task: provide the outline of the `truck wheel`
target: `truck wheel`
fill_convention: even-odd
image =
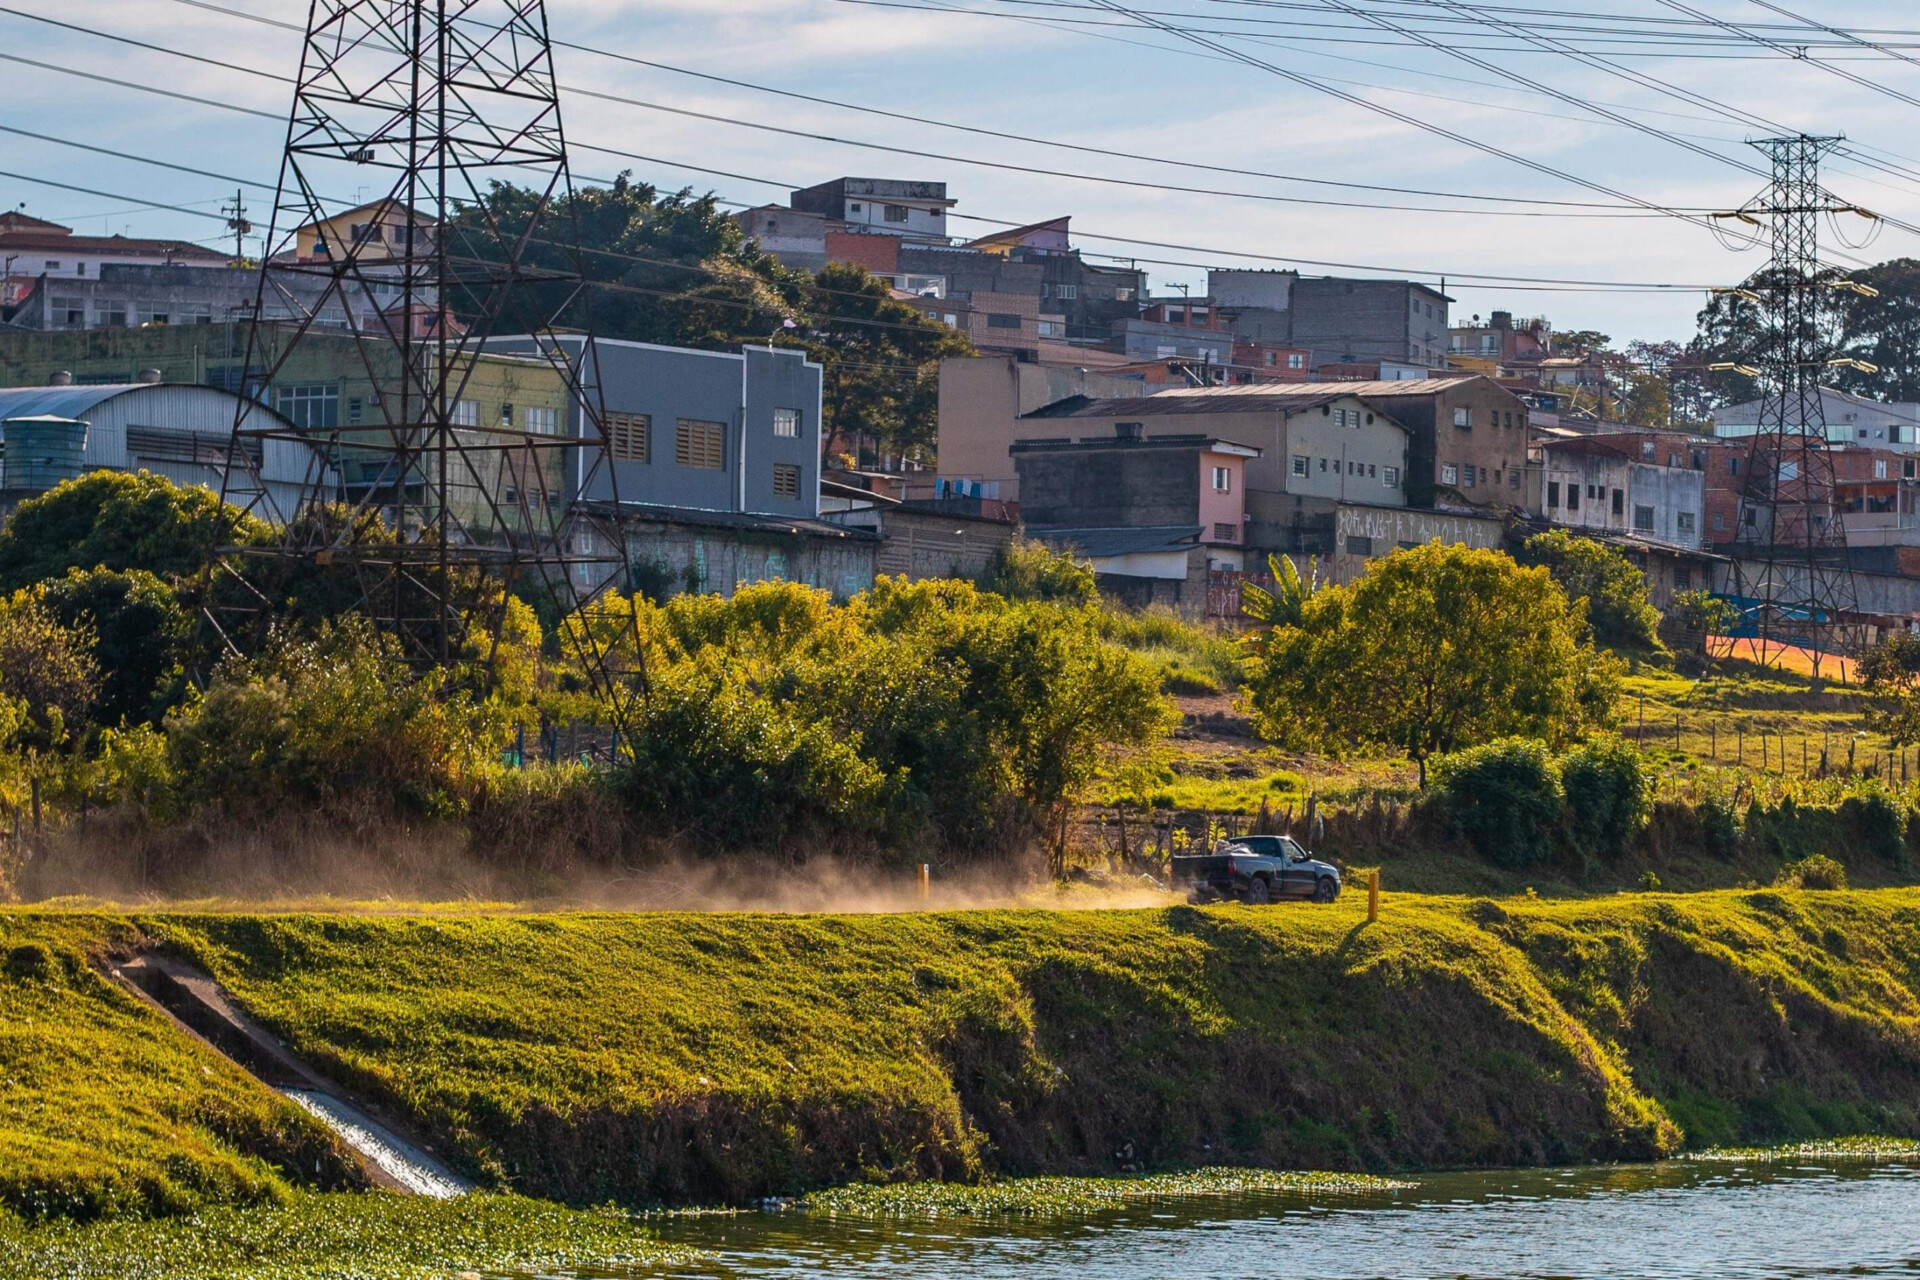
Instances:
[[[1340,887],[1336,881],[1330,877],[1322,877],[1317,881],[1312,900],[1317,903],[1330,904],[1336,900],[1340,891]]]
[[[1242,895],[1242,901],[1249,905],[1262,905],[1271,902],[1271,894],[1268,881],[1263,878],[1254,878],[1249,883]]]

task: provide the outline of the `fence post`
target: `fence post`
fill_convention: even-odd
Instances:
[[[1710,755],[1713,761],[1717,764],[1717,722],[1710,722]]]
[[[1737,765],[1744,767],[1744,725],[1736,727]]]
[[[923,902],[930,899],[930,864],[921,863],[918,869],[918,897]]]
[[[42,810],[41,787],[40,780],[36,774],[30,781],[30,788],[32,819],[32,826],[36,836],[41,831],[42,823]]]
[[[1637,737],[1639,743],[1644,744],[1645,724],[1645,696],[1641,695],[1639,699],[1639,723]]]
[[[1368,888],[1368,922],[1376,922],[1378,917],[1380,890],[1380,873],[1377,868],[1369,871]]]

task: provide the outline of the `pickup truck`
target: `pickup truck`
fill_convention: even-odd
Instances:
[[[1251,835],[1219,842],[1209,854],[1172,856],[1169,875],[1174,889],[1186,886],[1190,901],[1201,902],[1230,897],[1251,905],[1291,898],[1331,904],[1339,895],[1342,883],[1338,868],[1314,858],[1289,836]]]

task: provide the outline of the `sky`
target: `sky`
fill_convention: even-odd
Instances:
[[[1780,7],[1879,44],[1878,50],[1808,30],[1756,0],[1230,0],[1130,0],[1115,11],[1088,0],[549,0],[547,9],[576,181],[606,180],[621,169],[665,189],[689,188],[740,204],[784,203],[786,190],[843,175],[946,181],[960,235],[1069,214],[1084,252],[1140,262],[1155,294],[1204,289],[1206,266],[1296,267],[1306,273],[1404,276],[1446,285],[1456,321],[1498,309],[1626,339],[1687,339],[1710,286],[1738,283],[1765,257],[1662,210],[1738,209],[1765,188],[1765,159],[1745,141],[1779,129],[1846,136],[1821,176],[1835,196],[1920,228],[1920,16],[1910,5],[1862,0],[1776,0]],[[10,84],[0,135],[0,203],[81,229],[230,244],[220,211],[238,181],[256,219],[271,206],[307,5],[289,0],[0,0],[0,52]],[[1920,254],[1920,235],[1851,214],[1822,227],[1823,254],[1844,264]],[[767,87],[923,119],[907,120],[766,93]],[[155,52],[142,41],[251,71]],[[1017,142],[921,121],[1023,135]]]

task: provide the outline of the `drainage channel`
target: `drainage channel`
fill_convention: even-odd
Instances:
[[[441,1160],[353,1102],[345,1092],[292,1055],[281,1043],[233,1003],[209,976],[172,959],[149,953],[106,966],[110,976],[182,1027],[325,1123],[355,1153],[373,1183],[389,1190],[446,1199],[473,1191],[473,1184],[447,1167]]]

